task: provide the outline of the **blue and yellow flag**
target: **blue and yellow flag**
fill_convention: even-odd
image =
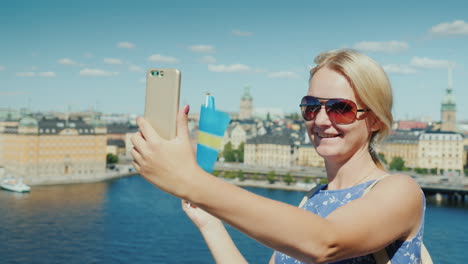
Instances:
[[[196,157],[198,163],[206,172],[211,173],[218,156],[218,154],[222,146],[222,141],[227,127],[230,121],[230,116],[226,113],[215,109],[215,101],[213,96],[207,94],[205,105],[201,105],[198,136]]]

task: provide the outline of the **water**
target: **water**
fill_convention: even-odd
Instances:
[[[140,177],[131,177],[103,183],[41,187],[35,187],[30,194],[20,194],[0,191],[0,263],[214,263],[200,233],[181,210],[179,200],[156,189]],[[426,215],[426,229],[425,242],[432,255],[434,263],[450,264],[465,263],[468,258],[468,221],[468,206],[452,206],[429,203]],[[273,251],[265,247],[233,229],[228,228],[236,244],[250,263],[267,263]],[[255,193],[296,205],[303,196],[302,192],[248,188]]]

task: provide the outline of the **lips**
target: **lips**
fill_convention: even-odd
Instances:
[[[318,137],[323,138],[333,138],[338,137],[342,134],[333,134],[323,133],[317,132],[315,133]]]

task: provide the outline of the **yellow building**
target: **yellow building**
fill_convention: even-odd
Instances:
[[[443,170],[445,174],[453,171],[463,171],[463,154],[464,150],[463,141],[463,136],[460,134],[452,132],[426,132],[420,136],[418,149],[419,161],[419,167],[424,168],[437,168],[438,171]]]
[[[80,119],[71,120],[53,119],[44,119],[37,120],[28,116],[21,120],[16,128],[11,128],[3,132],[3,158],[6,171],[16,177],[22,178],[28,184],[48,184],[58,182],[76,181],[89,179],[105,172],[106,160],[106,128],[99,125],[88,125]]]
[[[320,156],[318,154],[312,144],[304,144],[300,146],[298,150],[297,165],[301,166],[314,167],[324,167],[324,159]]]
[[[412,132],[398,132],[389,136],[382,144],[378,145],[377,149],[377,153],[383,153],[386,160],[389,164],[394,157],[401,157],[405,162],[405,166],[412,168],[418,167],[419,160],[418,151],[419,138],[420,134]]]
[[[244,149],[244,163],[250,165],[256,165],[268,167],[290,167],[294,164],[295,156],[294,145],[288,137],[284,135],[263,135],[265,136],[260,136],[247,140]]]

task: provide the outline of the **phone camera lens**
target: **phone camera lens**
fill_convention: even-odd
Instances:
[[[151,75],[154,76],[159,76],[159,73],[161,72],[157,71],[151,71]]]

